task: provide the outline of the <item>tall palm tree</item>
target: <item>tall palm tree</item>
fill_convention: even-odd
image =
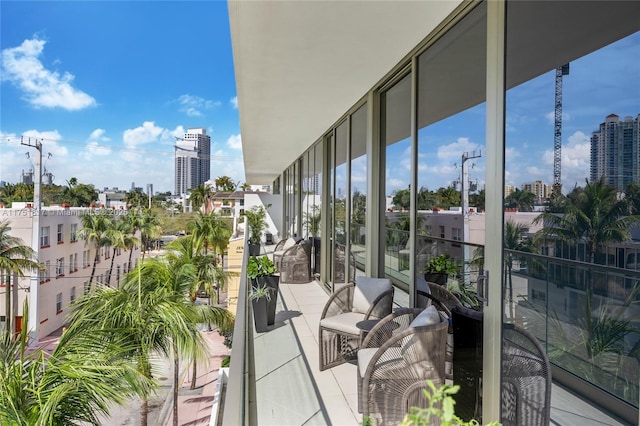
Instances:
[[[191,205],[193,210],[201,211],[203,205],[205,214],[209,211],[209,199],[213,196],[213,192],[212,188],[204,184],[201,184],[192,189],[190,195]]]
[[[141,236],[142,245],[143,249],[143,258],[150,243],[152,239],[159,237],[161,230],[161,224],[160,220],[155,213],[151,210],[143,210],[143,211],[139,225],[139,229]]]
[[[152,383],[139,375],[122,356],[129,350],[121,341],[117,344],[106,344],[101,333],[83,334],[65,333],[52,353],[48,356],[40,349],[29,353],[26,349],[27,327],[23,327],[18,340],[6,331],[0,335],[0,425],[34,425],[39,426],[77,424],[99,425],[99,414],[108,414],[110,406],[114,404],[124,404],[130,397],[149,394]],[[28,308],[25,302],[23,322],[28,316]]]
[[[127,244],[127,250],[129,250],[128,266],[127,270],[130,271],[132,268],[132,260],[133,252],[136,247],[140,246],[141,242],[141,238],[137,238],[137,234],[141,227],[143,222],[141,214],[141,210],[129,209],[126,215],[120,219],[127,223],[128,236],[126,240]]]
[[[628,206],[626,202],[618,198],[616,189],[601,179],[592,183],[587,181],[584,189],[575,200],[567,200],[564,214],[559,214],[544,212],[535,219],[534,223],[543,223],[543,228],[538,232],[538,237],[549,238],[554,238],[570,244],[585,243],[588,262],[594,263],[596,253],[609,243],[627,241],[631,239],[630,226],[640,222],[640,215],[628,215]]]
[[[597,253],[609,244],[631,240],[630,226],[640,223],[640,215],[628,215],[628,205],[626,201],[618,198],[617,189],[601,180],[591,183],[587,181],[583,191],[574,191],[574,196],[563,201],[564,214],[557,214],[546,212],[537,217],[534,223],[543,223],[544,227],[538,232],[537,238],[547,238],[554,239],[574,245],[580,242],[584,242],[586,248],[587,262],[595,263]],[[607,321],[612,322],[605,317],[593,318],[591,299],[592,289],[592,272],[588,269],[585,287],[585,306],[583,322],[587,335],[585,340],[588,356],[593,357],[596,353],[592,344],[597,341],[601,329],[607,326]],[[615,321],[610,325],[617,326]]]
[[[89,281],[89,289],[91,287],[95,274],[97,264],[100,259],[100,249],[109,243],[106,233],[111,227],[112,225],[110,216],[105,213],[94,214],[88,213],[81,217],[82,227],[77,233],[78,237],[84,239],[85,243],[92,244],[95,249],[95,254],[91,273]]]
[[[517,256],[511,252],[511,251],[515,250],[523,252],[533,252],[533,247],[530,240],[523,238],[527,228],[525,225],[517,223],[511,220],[506,220],[504,227],[504,242],[503,247],[510,251],[505,253],[504,259],[505,267],[505,280],[508,284],[508,290],[509,310],[510,314],[513,314],[513,282],[512,273],[513,263]]]
[[[217,189],[226,192],[232,192],[236,190],[237,184],[228,176],[220,176],[214,180],[216,188]]]
[[[508,195],[505,199],[505,206],[511,208],[516,208],[520,211],[525,212],[529,212],[533,211],[535,200],[535,194],[527,190],[523,190],[515,189],[515,191]]]
[[[113,221],[110,228],[105,233],[105,237],[108,242],[108,246],[112,251],[111,261],[106,280],[107,285],[111,285],[111,280],[115,259],[118,249],[128,249],[134,247],[137,243],[137,239],[131,229],[131,224],[123,218]]]
[[[24,276],[24,272],[28,270],[36,270],[41,268],[41,265],[35,260],[36,256],[34,251],[30,247],[25,245],[21,239],[10,234],[11,229],[8,221],[2,221],[0,224],[0,278],[6,283],[5,302],[5,330],[12,330],[12,319],[15,313],[12,314],[11,293],[11,276]],[[14,282],[14,296],[17,297],[18,282]]]

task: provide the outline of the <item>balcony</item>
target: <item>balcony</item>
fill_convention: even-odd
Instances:
[[[315,281],[304,284],[281,284],[275,325],[264,333],[255,333],[247,297],[239,297],[229,381],[221,404],[222,410],[218,417],[218,424],[296,425],[324,424],[331,425],[357,425],[362,423],[362,415],[357,412],[356,363],[348,363],[320,373],[318,366],[318,324],[328,293],[320,283]],[[627,424],[577,396],[554,380],[551,399],[551,423],[559,425],[590,424],[622,425]],[[242,276],[239,294],[247,294],[246,279]]]

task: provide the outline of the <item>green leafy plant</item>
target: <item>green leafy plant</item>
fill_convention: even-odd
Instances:
[[[272,275],[276,272],[276,268],[273,262],[269,257],[265,255],[266,256],[251,256],[248,261],[247,266],[247,277],[252,280],[261,277]]]
[[[248,227],[249,235],[249,242],[252,244],[260,244],[263,231],[267,228],[268,225],[266,221],[267,210],[271,205],[269,204],[265,206],[254,206],[250,209],[245,211],[243,215],[246,219],[246,226]]]
[[[230,355],[227,355],[226,357],[222,359],[221,364],[221,368],[225,368],[230,367]]]
[[[451,275],[457,275],[459,268],[449,254],[441,254],[430,259],[426,264],[423,271],[430,273],[441,273]]]
[[[459,390],[459,386],[445,384],[439,387],[435,386],[429,379],[426,383],[430,390],[424,390],[424,395],[428,402],[428,408],[411,407],[409,413],[406,414],[399,426],[427,426],[431,424],[434,419],[440,419],[440,426],[479,426],[479,422],[474,419],[466,421],[455,415],[455,401],[453,397]],[[494,426],[499,426],[498,422],[492,422],[488,424]]]
[[[267,302],[271,300],[271,294],[273,290],[273,289],[265,285],[263,286],[252,287],[250,291],[249,292],[249,300],[257,300],[262,298],[266,298]]]

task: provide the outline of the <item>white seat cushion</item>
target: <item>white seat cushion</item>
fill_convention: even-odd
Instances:
[[[392,284],[390,280],[385,278],[374,278],[362,276],[358,276],[356,279],[356,283],[354,291],[352,311],[359,313],[366,314],[374,301],[381,294],[392,289]]]
[[[360,334],[361,329],[357,327],[357,323],[364,320],[364,314],[353,312],[347,312],[345,313],[325,318],[320,321],[320,327],[356,336]]]
[[[414,319],[410,324],[409,327],[416,327],[432,325],[441,322],[441,317],[434,305],[430,305],[417,315]]]

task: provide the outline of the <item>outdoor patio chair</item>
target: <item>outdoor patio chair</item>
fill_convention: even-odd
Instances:
[[[550,365],[546,353],[536,338],[527,331],[513,324],[505,324],[503,328],[502,389],[501,401],[502,425],[514,426],[518,425],[547,426],[550,420],[551,375]],[[454,384],[461,386],[456,396],[456,412],[464,421],[473,418],[481,422],[482,393],[483,313],[458,306],[452,312],[454,335]]]
[[[321,371],[344,363],[349,360],[354,359],[360,344],[366,334],[370,329],[371,320],[379,320],[392,312],[393,288],[391,281],[385,278],[374,278],[358,276],[355,283],[346,284],[332,294],[326,304],[321,315],[319,327],[319,366]]]
[[[334,258],[333,281],[336,283],[346,283],[355,281],[355,273],[356,269],[355,262],[355,256],[349,251],[348,262],[346,262],[345,245],[336,243],[334,251]]]
[[[277,270],[281,270],[281,261],[282,257],[286,251],[298,243],[303,239],[299,238],[295,238],[291,237],[290,238],[282,239],[275,245],[273,253],[273,261],[276,266]]]
[[[534,426],[546,426],[550,423],[551,373],[549,361],[545,351],[535,337],[527,331],[513,324],[505,324],[503,330],[503,341],[501,419],[502,425],[507,426],[527,425]]]
[[[363,415],[372,419],[380,426],[387,425],[398,425],[411,406],[424,407],[429,405],[423,393],[427,388],[426,381],[431,380],[437,387],[445,383],[446,340],[448,321],[441,316],[433,305],[426,309],[412,308],[400,308],[380,321],[367,335],[358,354],[357,384],[358,388],[358,409]]]
[[[417,290],[417,307],[425,308],[431,304],[435,305],[437,309],[446,313],[446,319],[452,319],[452,309],[457,306],[462,306],[462,304],[456,296],[444,287],[438,284],[426,282],[426,290]],[[454,362],[453,358],[454,348],[454,338],[453,329],[450,322],[447,338],[447,351],[446,374],[446,379],[453,380],[453,374]]]
[[[287,284],[293,284],[308,283],[311,279],[311,245],[309,241],[304,240],[299,243],[292,246],[284,252],[280,260],[280,283]]]

